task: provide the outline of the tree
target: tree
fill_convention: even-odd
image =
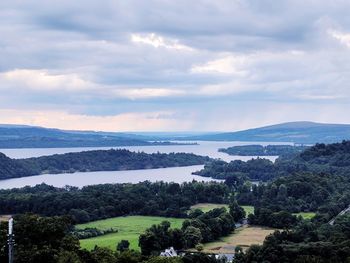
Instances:
[[[189,248],[195,247],[196,245],[202,241],[202,237],[200,229],[196,228],[192,226],[188,226],[184,232],[184,238],[186,247]]]
[[[229,210],[230,214],[232,217],[234,221],[234,222],[238,222],[242,221],[243,218],[245,218],[246,214],[243,208],[238,205],[237,201],[234,200],[230,202],[229,206]]]
[[[118,243],[117,246],[117,251],[123,252],[124,251],[129,249],[129,246],[130,244],[128,240],[120,240],[122,241]]]
[[[203,244],[197,244],[195,247],[195,249],[199,252],[201,252],[204,248]]]

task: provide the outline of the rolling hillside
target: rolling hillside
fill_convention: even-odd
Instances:
[[[151,139],[145,136],[126,133],[98,132],[90,131],[70,131],[32,126],[18,125],[0,125],[0,148],[41,148],[76,147],[104,147],[123,146],[146,145],[160,144],[149,142]]]
[[[326,124],[310,122],[288,122],[290,123],[285,123],[240,131],[236,132],[220,133],[208,135],[188,137],[183,139],[190,140],[198,140],[221,141],[257,141],[280,142],[290,142],[307,144],[311,144],[319,142],[328,143],[337,142],[350,139],[350,125],[346,124]]]

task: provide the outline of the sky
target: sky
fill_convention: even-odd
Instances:
[[[310,121],[336,123],[350,123],[350,1],[346,0],[245,0],[199,0],[193,1],[147,0],[0,0],[0,124],[24,124],[78,130],[125,131],[232,131],[289,121]]]

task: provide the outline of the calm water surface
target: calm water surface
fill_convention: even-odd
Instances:
[[[49,174],[27,177],[5,180],[0,181],[0,189],[5,189],[21,187],[28,185],[33,186],[37,184],[44,183],[58,187],[68,185],[80,187],[88,185],[107,183],[136,183],[147,180],[153,182],[157,181],[174,182],[180,183],[185,182],[189,182],[193,180],[202,181],[219,181],[214,179],[193,175],[190,173],[202,169],[203,165],[195,166],[167,168],[140,170],[120,171],[109,171],[91,172],[68,174]],[[207,156],[214,158],[219,158],[226,161],[237,160],[248,160],[257,156],[231,156],[224,153],[218,152],[218,149],[238,145],[255,144],[251,142],[198,142],[200,145],[181,145],[159,146],[145,146],[115,147],[116,148],[122,148],[137,152],[142,151],[148,153],[162,152],[160,153],[181,152],[192,153],[200,155]],[[61,154],[71,152],[76,152],[92,150],[109,149],[113,147],[90,147],[88,148],[47,148],[43,149],[39,148],[33,149],[0,149],[1,152],[12,158],[23,158],[36,157],[55,154]],[[266,157],[273,161],[278,157]],[[263,143],[259,142],[258,144],[266,145],[275,143]]]
[[[108,183],[138,183],[147,180],[153,182],[159,181],[180,183],[187,182],[194,180],[199,181],[222,181],[190,174],[194,171],[202,169],[204,165],[198,165],[194,166],[181,167],[139,170],[117,171],[87,172],[79,172],[71,174],[49,174],[27,177],[6,180],[0,181],[0,188],[7,189],[18,187],[23,187],[30,184],[31,186],[45,182],[46,184],[53,185],[57,187],[63,187],[67,185],[81,187],[89,185]]]

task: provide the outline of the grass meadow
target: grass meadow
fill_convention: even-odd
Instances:
[[[118,229],[118,232],[92,238],[80,240],[81,246],[89,250],[93,249],[97,245],[103,247],[108,247],[115,250],[118,243],[122,240],[128,240],[130,243],[130,249],[139,250],[138,241],[140,235],[149,227],[154,224],[159,224],[163,221],[166,220],[170,222],[172,228],[181,228],[184,219],[174,218],[156,217],[150,216],[128,216],[124,217],[119,217],[102,220],[95,221],[84,224],[80,224],[75,227],[82,229],[86,228],[109,229],[111,228]]]

